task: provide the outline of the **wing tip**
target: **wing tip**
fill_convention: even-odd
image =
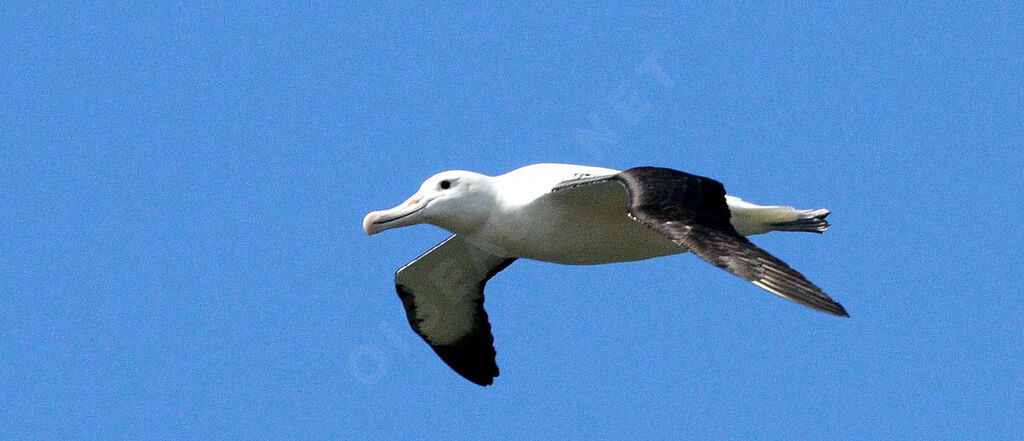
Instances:
[[[796,302],[820,311],[839,317],[848,318],[851,316],[842,305],[830,299],[826,299],[826,303],[822,305],[813,305],[802,302]]]
[[[493,380],[497,377],[496,373],[495,376],[486,376],[488,375],[478,377],[474,377],[464,376],[465,378],[473,383],[483,387],[489,386],[493,384]]]
[[[788,293],[779,287],[768,283],[763,280],[757,280],[750,283],[779,297],[812,309],[840,317],[850,317],[848,313],[842,305],[832,299],[822,292],[819,291],[820,295],[812,296],[798,296]]]
[[[828,311],[834,315],[845,318],[849,318],[850,316],[849,314],[842,305],[838,303],[834,303],[836,310],[834,311]]]
[[[479,341],[474,342],[470,341],[462,344],[448,345],[430,345],[434,350],[451,369],[467,380],[481,386],[487,386],[493,384],[493,379],[501,375],[495,359],[496,355],[492,341],[485,342]],[[482,353],[486,356],[481,358],[476,356]]]

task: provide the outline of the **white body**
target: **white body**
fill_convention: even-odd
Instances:
[[[672,254],[685,253],[685,249],[627,216],[628,199],[624,188],[580,188],[564,193],[551,191],[552,187],[564,181],[580,177],[610,175],[619,171],[605,168],[578,166],[566,167],[560,164],[535,164],[495,177],[492,182],[500,195],[506,195],[501,201],[499,208],[482,229],[466,234],[466,239],[496,255],[527,258],[543,261],[567,264],[596,264],[647,259]]]
[[[565,264],[596,264],[639,260],[687,252],[684,248],[627,216],[628,199],[625,189],[619,186],[588,186],[555,192],[551,189],[564,181],[586,177],[611,175],[620,172],[614,169],[564,164],[534,164],[494,177],[463,171],[445,172],[428,179],[417,194],[404,204],[391,210],[369,213],[363,227],[371,234],[376,232],[377,219],[386,216],[401,218],[408,215],[404,212],[419,204],[426,205],[424,219],[407,222],[403,219],[397,226],[422,222],[433,223],[461,236],[494,256],[526,258]],[[739,234],[749,235],[764,233],[776,229],[773,224],[792,221],[820,214],[828,210],[799,210],[789,207],[756,205],[731,196],[725,196],[732,215],[731,222]],[[468,204],[464,202],[457,207],[461,215],[430,216],[430,203],[442,206],[436,211],[444,212],[450,208],[433,198],[443,198],[447,189],[438,189],[438,183],[444,181],[458,182],[466,192],[486,195]],[[458,217],[459,223],[453,223],[452,219]]]

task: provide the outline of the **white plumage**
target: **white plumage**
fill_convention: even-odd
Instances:
[[[691,251],[703,259],[779,296],[829,313],[846,316],[845,310],[789,266],[747,241],[744,236],[776,231],[825,232],[827,209],[801,210],[784,206],[760,206],[726,194],[722,185],[713,180],[669,169],[645,167],[623,170],[564,164],[534,164],[494,177],[461,170],[442,172],[426,180],[414,195],[396,208],[368,213],[362,225],[369,236],[388,229],[428,222],[454,233],[452,237],[396,272],[396,285],[412,326],[451,367],[470,380],[486,386],[498,374],[489,326],[483,307],[483,287],[488,279],[518,258],[568,264],[597,264],[639,260]]]

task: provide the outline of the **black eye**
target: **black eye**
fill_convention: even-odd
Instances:
[[[439,185],[441,189],[449,189],[451,186],[451,182],[447,180],[444,180],[440,182]]]

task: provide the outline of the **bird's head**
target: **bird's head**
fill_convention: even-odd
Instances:
[[[489,176],[467,171],[455,170],[438,173],[426,180],[415,194],[401,204],[388,210],[374,211],[366,215],[363,222],[364,230],[369,236],[389,229],[424,223],[429,223],[456,233],[467,233],[484,223],[491,212],[495,203]]]

